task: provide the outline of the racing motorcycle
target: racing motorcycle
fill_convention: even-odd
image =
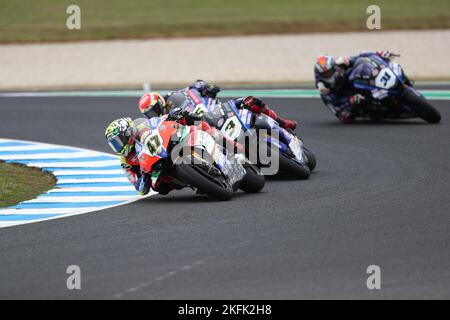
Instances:
[[[260,148],[264,146],[269,158],[273,153],[278,155],[279,172],[280,172],[299,179],[307,179],[316,165],[316,160],[314,154],[305,147],[302,140],[293,132],[283,128],[273,119],[263,114],[255,114],[247,109],[238,109],[232,99],[223,103],[217,99],[209,98],[205,99],[195,90],[189,90],[183,93],[175,93],[170,96],[168,100],[174,106],[195,114],[211,125],[220,130],[222,134],[230,139],[242,142],[245,141],[245,135],[257,134],[255,138],[257,144],[256,157],[250,157],[250,143],[244,143],[247,149],[246,154],[247,158],[256,159],[254,163],[261,167],[271,167],[272,163],[263,160],[260,156],[261,155]]]
[[[192,126],[185,126],[169,119],[153,118],[148,120],[150,130],[143,135],[140,142],[136,142],[136,149],[140,164],[141,171],[148,174],[152,174],[152,179],[157,179],[162,172],[169,172],[176,177],[175,182],[179,187],[191,187],[199,193],[207,194],[219,200],[228,200],[232,198],[235,190],[240,189],[248,193],[257,193],[264,187],[265,181],[264,176],[259,174],[259,170],[256,166],[238,161],[231,156],[226,149],[216,143],[212,137],[206,132],[196,129]]]
[[[361,108],[361,116],[376,119],[403,119],[419,117],[430,123],[439,123],[441,119],[441,115],[427,100],[422,94],[415,89],[405,75],[403,69],[399,64],[392,62],[387,62],[377,56],[363,57],[358,59],[349,75],[348,80],[354,90],[365,97],[368,102],[367,105]]]

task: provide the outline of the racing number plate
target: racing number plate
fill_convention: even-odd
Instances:
[[[376,78],[375,81],[375,86],[379,88],[385,89],[389,89],[393,87],[395,85],[396,77],[396,76],[392,70],[388,68],[383,68],[379,73]]]
[[[145,140],[144,144],[147,148],[144,149],[144,152],[151,156],[155,156],[161,151],[162,147],[162,138],[160,135],[158,130],[152,132]]]
[[[221,129],[221,132],[227,137],[233,140],[237,139],[239,136],[242,129],[242,126],[240,122],[236,116],[232,116],[226,120]]]

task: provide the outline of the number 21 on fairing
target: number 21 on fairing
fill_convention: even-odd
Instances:
[[[375,86],[381,88],[385,89],[389,89],[394,86],[396,78],[396,77],[392,70],[388,68],[383,68],[378,75],[375,80]]]

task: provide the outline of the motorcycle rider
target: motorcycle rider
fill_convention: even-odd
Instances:
[[[112,150],[120,156],[120,162],[126,176],[140,194],[145,196],[151,189],[162,195],[166,195],[171,191],[175,189],[181,189],[185,186],[175,178],[175,172],[165,170],[164,172],[158,171],[150,173],[145,173],[140,170],[140,165],[135,146],[135,141],[144,141],[146,136],[151,130],[149,123],[151,120],[140,118],[133,120],[130,118],[120,118],[112,122],[107,128],[105,132],[106,139]],[[210,126],[205,122],[191,116],[183,114],[177,110],[170,115],[177,121],[177,117],[183,120],[183,125],[195,126],[193,130],[198,129],[207,132],[217,141],[225,139],[221,132]],[[239,152],[243,152],[242,147],[232,142],[232,144],[226,144],[226,146],[233,146],[233,148],[238,148]],[[167,119],[165,115],[162,120]]]
[[[178,186],[171,183],[171,176],[160,176],[156,181],[152,181],[152,175],[141,172],[139,161],[135,147],[135,142],[140,141],[143,135],[150,129],[146,122],[148,120],[140,118],[133,121],[131,118],[120,118],[112,122],[107,128],[105,132],[106,139],[112,150],[120,156],[120,163],[122,168],[125,172],[127,178],[141,195],[146,195],[152,189],[162,194],[166,194]]]
[[[355,94],[348,81],[348,77],[351,72],[353,67],[359,58],[376,56],[382,59],[387,63],[391,61],[394,56],[399,56],[389,51],[378,51],[374,52],[363,52],[355,56],[346,56],[335,58],[333,56],[326,54],[319,55],[314,66],[315,78],[315,84],[319,91],[322,99],[325,103],[343,123],[349,123],[353,121],[356,116],[360,115],[360,110],[367,102],[364,96],[360,94]],[[405,76],[407,84],[412,82]]]
[[[252,96],[249,96],[245,98],[239,98],[235,100],[235,105],[239,108],[246,108],[254,113],[259,114],[263,113],[277,121],[282,128],[295,130],[298,122],[281,117],[267,106],[266,104],[259,99]],[[164,97],[154,92],[143,94],[139,101],[139,109],[146,117],[157,116],[168,113],[172,107],[168,102],[167,104],[168,98],[175,92],[170,93]],[[197,80],[190,86],[183,89],[177,92],[185,92],[189,90],[194,89],[198,91],[202,97],[215,99],[220,89],[220,88],[214,85],[208,85],[204,80]]]

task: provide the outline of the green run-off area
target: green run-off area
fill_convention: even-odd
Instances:
[[[400,29],[425,29],[450,28],[450,0],[384,0],[380,1],[364,0],[343,0],[339,1],[319,0],[135,0],[126,1],[116,0],[3,0],[0,3],[0,42],[70,41],[77,40],[117,39],[186,36],[203,36],[334,31],[367,31],[366,22],[369,15],[367,9],[369,5],[378,5],[381,10],[381,30]],[[69,16],[66,12],[67,6],[76,4],[81,8],[81,30],[67,30],[66,21]]]

